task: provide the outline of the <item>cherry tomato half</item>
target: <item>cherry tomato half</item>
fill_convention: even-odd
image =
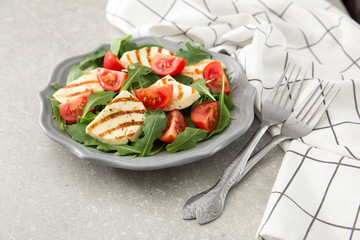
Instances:
[[[209,102],[205,102],[198,105],[194,107],[191,113],[190,117],[192,121],[196,124],[196,126],[209,132],[212,132],[216,127],[218,120],[219,116],[218,103],[217,101],[213,101]]]
[[[159,75],[162,76],[170,75],[173,76],[180,74],[186,65],[188,63],[183,58],[175,56],[168,54],[155,54],[151,60],[151,66],[154,72]]]
[[[228,80],[226,77],[221,64],[219,61],[215,61],[206,65],[203,71],[203,75],[204,79],[211,81],[206,83],[206,86],[220,93],[222,89],[222,80],[223,76],[225,76],[224,83],[225,84],[224,89],[224,93],[228,94],[229,92],[230,94],[230,85]]]
[[[187,126],[185,119],[179,110],[175,109],[166,114],[168,118],[167,126],[166,127],[162,135],[159,139],[160,140],[166,143],[172,143],[175,139],[178,134],[184,131]]]
[[[78,116],[82,116],[83,114],[83,110],[87,104],[88,100],[88,96],[93,93],[91,92],[87,92],[83,94],[78,96],[67,102],[60,105],[60,114],[63,119],[69,122],[77,122],[77,120]]]
[[[107,51],[104,57],[103,63],[105,68],[112,70],[120,71],[125,68],[121,65],[121,64],[119,60],[118,56],[109,51]]]
[[[127,79],[128,75],[128,74],[124,72],[114,71],[103,68],[98,68],[98,74],[97,74],[100,85],[106,90],[111,91],[118,91],[120,90],[122,86],[124,81]]]
[[[173,85],[171,84],[167,84],[163,85],[133,90],[137,98],[147,107],[154,110],[158,108],[163,109],[169,104],[172,98],[173,92]]]

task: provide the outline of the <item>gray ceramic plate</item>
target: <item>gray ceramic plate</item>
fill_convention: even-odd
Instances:
[[[51,83],[57,83],[64,85],[68,73],[73,65],[77,65],[82,60],[92,52],[83,55],[72,57],[63,61],[56,66],[51,75],[46,88],[39,93],[40,105],[40,125],[45,134],[55,141],[80,158],[90,160],[96,163],[114,167],[135,170],[147,170],[158,169],[177,166],[185,164],[209,157],[225,147],[237,138],[244,134],[250,126],[254,117],[253,107],[255,96],[255,90],[248,82],[245,74],[242,68],[235,59],[223,54],[211,52],[212,58],[223,62],[227,67],[226,73],[234,72],[231,76],[232,77],[231,86],[237,85],[237,88],[230,94],[238,106],[231,110],[231,115],[237,119],[232,120],[225,130],[219,134],[214,136],[207,140],[198,144],[196,148],[185,150],[172,154],[166,152],[162,152],[153,156],[146,157],[116,156],[112,153],[102,152],[92,147],[87,147],[77,142],[73,141],[67,133],[60,130],[52,118],[53,114],[51,105],[48,99],[54,91]],[[150,36],[133,40],[137,45],[150,44],[157,44],[156,40]],[[176,52],[181,45],[164,39],[160,39],[167,49],[171,50]]]

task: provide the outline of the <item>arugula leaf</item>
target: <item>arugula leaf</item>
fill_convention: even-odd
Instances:
[[[65,130],[66,125],[66,121],[61,117],[60,112],[60,102],[57,101],[54,97],[50,97],[49,99],[54,113],[55,121],[59,128],[63,131]]]
[[[152,69],[146,66],[142,65],[141,65],[138,63],[132,63],[134,64],[130,64],[127,68],[128,74],[129,74],[127,79],[124,82],[120,91],[125,90],[123,89],[127,90],[130,86],[132,84],[139,81],[144,81],[144,77],[143,76],[148,74],[152,72]]]
[[[201,94],[205,95],[211,99],[211,100],[216,101],[216,100],[212,94],[210,92],[208,87],[206,86],[205,79],[201,79],[197,81],[190,85],[190,87],[194,88],[195,89]]]
[[[81,61],[79,65],[74,65],[71,69],[67,77],[66,84],[68,84],[83,75],[87,72],[98,67],[103,65],[103,59],[108,49],[102,46],[99,50],[90,55],[86,56],[86,60]]]
[[[129,42],[131,38],[131,35],[129,35],[123,38],[118,38],[112,39],[111,45],[110,47],[110,51],[116,55],[120,57],[122,56],[124,52],[132,50],[137,49],[137,45],[134,43]]]
[[[183,58],[187,61],[187,65],[189,65],[197,63],[204,59],[205,59],[212,55],[211,54],[205,51],[200,48],[200,43],[201,42],[197,41],[195,46],[192,46],[189,42],[185,41],[183,42],[187,48],[187,50],[185,50],[181,48],[176,52],[176,56],[182,57]]]
[[[71,136],[73,140],[84,144],[84,146],[97,146],[97,149],[103,151],[116,151],[115,155],[121,155],[138,154],[139,150],[133,146],[125,144],[124,145],[114,146],[106,144],[94,138],[87,134],[86,135],[86,130],[87,124],[78,122],[78,123],[71,125],[67,126],[66,128],[66,132]]]
[[[88,124],[86,123],[82,123],[78,122],[75,124],[73,124],[66,127],[66,132],[71,136],[73,140],[84,144],[84,146],[94,146],[102,144],[103,143],[94,138],[87,134],[86,135],[86,131],[85,131]]]
[[[157,74],[150,72],[152,73],[150,73],[146,75],[142,75],[142,76],[139,81],[136,82],[132,84],[132,88],[135,89],[141,88],[145,88],[149,87],[153,84],[158,80],[159,80],[159,76]]]
[[[233,101],[232,97],[230,95],[226,94],[222,95],[224,96],[224,102],[229,110],[230,110],[234,107],[237,106]],[[216,91],[212,89],[209,89],[211,94],[215,97],[215,99],[219,100],[220,96],[220,94]]]
[[[188,85],[192,84],[193,80],[194,79],[190,77],[185,75],[179,74],[175,76],[172,77],[175,79],[175,80],[183,84]]]
[[[108,50],[106,47],[101,47],[99,50],[94,52],[93,54],[86,56],[86,59],[80,62],[79,67],[79,68],[83,68],[86,64],[90,64],[96,66],[101,66],[103,63],[103,59],[105,55]]]
[[[98,145],[97,148],[99,150],[108,152],[109,151],[116,151],[115,155],[121,156],[133,154],[139,154],[139,149],[138,149],[132,145],[125,144],[123,145],[114,146],[102,143],[103,144]]]
[[[90,110],[95,108],[95,106],[102,105],[107,105],[113,98],[115,94],[114,92],[110,91],[99,91],[89,95],[87,104],[84,109],[83,112],[83,116],[86,116],[87,114]],[[82,117],[79,117],[80,122],[84,122]]]
[[[225,103],[224,98],[225,100],[224,85],[225,87],[224,80],[224,74],[222,81],[222,88],[221,92],[219,96],[219,102],[218,100],[219,106],[219,117],[217,125],[215,129],[210,133],[208,137],[219,133],[229,124],[231,117],[230,113]]]
[[[153,142],[162,135],[162,133],[165,128],[167,124],[167,118],[164,112],[160,109],[156,109],[152,114],[147,116],[144,121],[143,128],[144,136],[136,141],[135,145],[133,146],[140,150],[140,156],[143,157],[149,154],[153,146]]]
[[[199,128],[195,128],[187,127],[184,131],[178,134],[173,143],[169,144],[166,146],[167,152],[172,153],[174,153],[180,150],[183,150],[192,148],[196,147],[196,143],[206,138],[208,132],[205,130]]]
[[[52,83],[51,86],[54,87],[55,90],[58,90],[64,87],[59,84],[55,82],[56,83]]]
[[[81,76],[83,75],[83,70],[80,69],[78,65],[73,65],[67,77],[66,81],[66,85],[75,80]]]
[[[90,123],[96,118],[99,113],[87,112],[87,113],[80,117],[78,117],[78,121],[82,123]]]

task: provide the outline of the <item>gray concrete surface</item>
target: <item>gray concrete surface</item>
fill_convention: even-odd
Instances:
[[[245,144],[260,122],[255,121],[250,130],[242,137],[232,143],[229,147],[210,158],[180,167],[153,171],[132,171],[106,167],[82,160],[72,155],[42,133],[38,123],[39,109],[38,92],[43,89],[53,68],[62,60],[71,56],[82,54],[94,49],[103,43],[109,43],[113,37],[122,37],[122,33],[107,22],[105,16],[106,0],[62,0],[0,0],[0,58],[2,67],[0,68],[1,88],[0,100],[2,109],[0,131],[0,239],[249,239],[253,239],[261,219],[274,181],[284,153],[277,147],[229,194],[225,211],[219,219],[209,224],[200,226],[194,221],[184,221],[181,217],[182,206],[188,198],[214,184],[233,157]]]

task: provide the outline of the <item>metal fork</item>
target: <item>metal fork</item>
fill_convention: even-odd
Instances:
[[[306,72],[300,80],[297,81],[302,68],[299,68],[290,88],[290,80],[295,69],[295,65],[291,70],[290,75],[286,78],[286,74],[289,68],[290,63],[285,69],[269,96],[262,106],[262,122],[257,130],[241,153],[240,157],[237,157],[226,169],[221,179],[217,183],[215,188],[211,191],[217,192],[232,181],[231,176],[244,170],[246,164],[256,146],[261,138],[269,127],[282,122],[286,120],[291,113],[301,88],[304,79],[306,75]],[[191,219],[195,218],[195,213],[197,202],[197,197],[188,200],[185,204],[183,210],[183,219]],[[285,84],[282,84],[283,80]]]
[[[310,133],[318,123],[325,112],[339,91],[340,89],[328,84],[324,86],[320,82],[319,85],[313,90],[302,104],[294,110],[294,111],[284,123],[281,129],[281,133],[273,138],[260,152],[250,159],[246,166],[246,168],[242,171],[232,175],[231,178],[227,185],[217,191],[216,192],[217,186],[212,190],[205,194],[200,198],[199,198],[196,210],[196,216],[198,223],[202,224],[210,222],[220,216],[223,210],[226,195],[230,188],[237,184],[248,171],[258,162],[275,146],[284,140],[302,137]]]

